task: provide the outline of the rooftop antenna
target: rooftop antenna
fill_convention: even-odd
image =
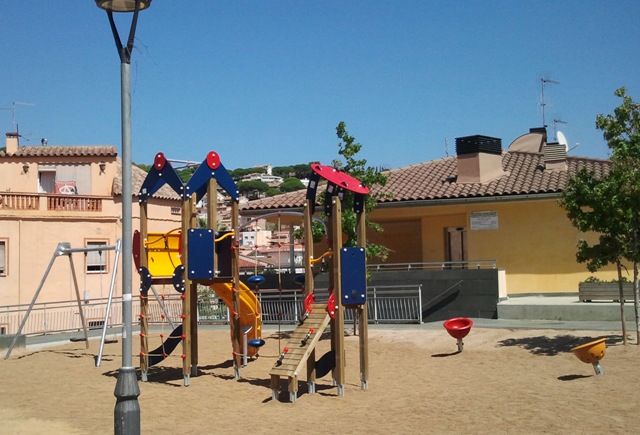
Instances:
[[[31,103],[29,103],[19,102],[13,101],[11,107],[7,108],[0,108],[3,110],[11,110],[12,112],[12,131],[17,131],[16,128],[17,127],[15,118],[15,114],[16,106],[35,106],[35,104]]]
[[[555,119],[553,120],[554,130],[554,141],[559,141],[559,134],[557,133],[560,133],[557,128],[558,124],[566,124],[568,123],[564,121],[559,119]]]
[[[18,141],[18,145],[20,145],[19,142],[21,137],[27,141],[31,140],[29,138],[24,136],[25,135],[20,134],[19,130],[19,126],[20,125],[16,124],[15,133],[17,137]]]
[[[559,82],[542,76],[541,81],[541,86],[542,96],[541,100],[542,114],[543,127],[545,128],[547,127],[546,123],[545,112],[545,104],[546,106],[544,92],[546,83],[547,84],[560,84]]]

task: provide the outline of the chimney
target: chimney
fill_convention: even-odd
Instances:
[[[5,149],[6,154],[11,155],[15,154],[18,150],[18,133],[16,132],[7,132],[6,135],[6,151]]]
[[[545,144],[544,149],[544,154],[545,170],[567,170],[567,164],[566,160],[567,152],[566,145],[561,143],[549,143]]]
[[[505,174],[502,168],[502,154],[501,139],[479,135],[456,138],[456,145],[458,172],[457,183],[485,183],[493,180]]]

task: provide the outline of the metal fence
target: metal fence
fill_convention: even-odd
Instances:
[[[370,286],[367,290],[367,303],[369,323],[422,323],[422,309],[421,284],[405,286]],[[304,293],[299,290],[286,290],[267,289],[259,291],[257,295],[261,305],[263,324],[295,324],[304,310]],[[200,298],[198,304],[199,322],[206,323],[228,322],[228,315],[225,305],[215,296],[208,298]],[[324,303],[328,301],[328,293],[323,291],[315,291],[315,302]],[[353,310],[345,310],[345,320],[353,320]],[[209,316],[202,315],[210,312]]]
[[[413,286],[380,286],[368,287],[368,309],[370,322],[377,323],[422,323],[422,308],[421,285],[415,285]]]
[[[374,286],[367,289],[369,323],[422,323],[422,309],[421,284],[408,286]],[[82,330],[80,309],[76,301],[63,301],[65,302],[39,303],[34,305],[22,329],[23,335],[39,335]],[[284,290],[267,289],[259,291],[257,295],[260,302],[263,324],[296,324],[300,316],[304,311],[304,293],[299,290]],[[105,322],[111,327],[120,327],[122,323],[122,306],[120,298],[114,298],[107,317],[107,299],[94,299],[81,303],[87,329],[102,329]],[[147,319],[150,324],[161,324],[169,319],[176,324],[181,322],[182,304],[179,294],[154,299],[150,294]],[[202,324],[225,324],[229,322],[229,311],[222,299],[214,294],[198,298],[198,322]],[[0,307],[0,334],[15,334],[27,311],[29,304]],[[140,303],[133,302],[132,320],[136,325],[140,310]],[[328,293],[321,290],[316,292],[316,302],[327,302]],[[353,310],[345,310],[345,320],[353,320]]]
[[[394,263],[369,264],[366,268],[370,271],[398,271],[421,270],[441,270],[464,269],[497,269],[497,260],[473,260],[471,261],[455,261],[433,262]]]

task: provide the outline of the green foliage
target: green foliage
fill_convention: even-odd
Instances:
[[[283,182],[278,188],[281,193],[285,193],[298,190],[303,189],[305,188],[304,184],[297,178],[292,177],[284,180]]]
[[[196,166],[192,166],[176,171],[176,172],[183,183],[187,183],[197,168]],[[139,168],[148,173],[152,169],[152,165],[134,163],[135,166]]]
[[[591,275],[593,276],[590,276],[582,282],[589,283],[618,283],[619,281],[615,279],[610,280],[608,281],[604,281],[595,276]],[[626,277],[622,277],[622,282],[625,283],[629,282],[627,278]]]
[[[244,195],[251,199],[255,199],[258,198],[269,190],[269,185],[259,180],[251,180],[247,181],[241,181],[237,182],[237,186],[240,194]]]
[[[153,165],[139,164],[134,162],[133,164],[137,167],[148,173],[150,170],[152,166]]]
[[[186,184],[188,182],[195,172],[197,168],[196,166],[190,166],[188,167],[177,171],[178,175],[182,181],[182,182]]]
[[[273,167],[272,171],[273,175],[279,176],[285,179],[292,177],[294,177],[300,180],[310,177],[312,171],[309,164],[297,164],[295,165],[289,166]]]
[[[262,174],[266,173],[266,167],[253,167],[251,168],[239,168],[232,170],[228,171],[232,179],[235,181],[241,180],[244,176],[257,173]]]
[[[611,151],[611,170],[607,176],[599,178],[593,173],[583,169],[569,179],[567,187],[563,193],[560,202],[572,224],[582,232],[593,232],[598,234],[598,244],[590,244],[584,240],[580,240],[577,246],[576,260],[585,263],[588,269],[593,272],[608,264],[619,264],[624,259],[637,263],[639,258],[638,251],[640,221],[637,211],[640,207],[640,106],[628,97],[624,88],[620,88],[614,94],[624,99],[620,107],[616,108],[613,115],[597,115],[596,128],[601,129]]]
[[[361,144],[356,142],[354,137],[349,134],[345,123],[341,121],[336,128],[336,135],[342,141],[338,143],[338,153],[341,157],[332,161],[333,166],[357,179],[370,188],[374,186],[384,186],[387,181],[387,176],[379,170],[366,165],[367,160],[355,158],[362,148]],[[346,236],[345,246],[357,246],[357,216],[353,209],[353,195],[346,195],[343,203],[342,229]],[[377,205],[380,195],[373,192],[365,197],[366,227],[377,232],[382,232],[381,226],[369,220],[369,214]],[[384,246],[366,242],[367,257],[384,261],[388,256],[388,249]],[[324,202],[324,192],[320,197],[320,202]]]
[[[603,131],[603,135],[613,153],[612,159],[623,159],[628,158],[638,159],[640,156],[640,104],[633,101],[626,93],[626,89],[622,87],[613,92],[616,96],[622,98],[622,104],[614,110],[614,114],[604,115],[598,115],[596,119],[596,127]]]
[[[282,193],[279,189],[271,187],[269,187],[265,193],[268,197],[270,197],[278,195]]]

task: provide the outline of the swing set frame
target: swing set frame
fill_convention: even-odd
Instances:
[[[72,257],[72,253],[82,253],[86,254],[92,252],[115,251],[111,280],[107,305],[101,338],[99,354],[96,360],[96,367],[100,366],[102,354],[106,338],[106,334],[115,285],[120,254],[122,251],[122,244],[119,238],[114,245],[103,245],[92,247],[72,248],[70,242],[60,242],[57,246],[30,304],[4,357],[5,360],[9,358],[14,347],[40,294],[52,267],[58,257],[67,256],[68,258],[79,311],[80,319],[82,325],[86,347],[89,348],[88,335],[87,327],[84,314],[84,309],[82,305],[74,263]]]

